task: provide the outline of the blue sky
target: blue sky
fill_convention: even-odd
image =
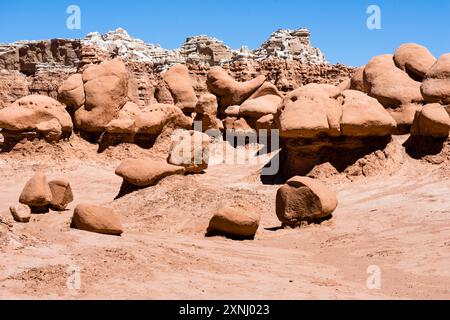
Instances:
[[[24,0],[0,1],[0,42],[6,43],[24,39],[31,40],[53,38],[80,38],[92,31],[106,32],[121,26],[132,35],[150,43],[158,43],[167,48],[178,48],[187,36],[205,34],[217,37],[233,48],[239,48],[242,44],[256,49],[272,32],[279,28],[296,29],[302,27],[310,28],[312,35],[312,43],[324,52],[328,60],[334,63],[338,62],[356,66],[363,65],[374,55],[393,52],[398,45],[407,42],[416,42],[426,46],[437,56],[450,51],[450,0],[333,0],[162,0],[57,0],[42,0],[38,1]],[[365,12],[370,4],[378,5],[381,9],[382,30],[370,30],[365,26],[369,15]],[[66,28],[67,7],[73,3],[81,8],[81,30],[70,30]]]

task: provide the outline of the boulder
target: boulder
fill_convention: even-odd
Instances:
[[[429,69],[424,78],[421,89],[423,96],[427,102],[432,103],[450,104],[450,52],[439,57],[435,64]]]
[[[19,99],[9,106],[0,110],[0,128],[15,132],[20,132],[33,131],[43,133],[44,137],[50,140],[59,140],[60,138],[70,136],[73,128],[72,121],[70,115],[60,103],[54,99],[46,96],[36,95],[31,95]]]
[[[76,110],[85,104],[85,95],[83,81],[81,74],[74,74],[65,80],[62,84],[58,89],[58,100],[62,103],[66,105],[74,110]]]
[[[342,93],[344,99],[342,107],[343,109],[340,127],[342,134],[346,136],[383,136],[390,135],[396,126],[396,122],[378,101],[359,91],[351,90],[347,90]]]
[[[421,83],[411,79],[407,73],[396,66],[392,55],[382,55],[373,58],[366,66],[364,70],[364,81],[365,85],[368,89],[368,95],[375,98],[386,108],[394,108],[404,104],[417,103],[421,103],[423,99],[420,89]]]
[[[241,105],[240,110],[240,115],[245,116],[243,117],[258,118],[270,114],[276,114],[278,109],[282,102],[282,98],[277,95],[266,95],[255,98],[247,100]]]
[[[339,89],[331,85],[321,84],[309,84],[293,91],[286,96],[281,107],[278,111],[276,121],[280,130],[280,136],[286,138],[312,138],[322,134],[326,134],[330,136],[336,136],[340,135],[340,121],[342,113],[342,108],[339,102],[335,98],[339,96]]]
[[[75,126],[82,131],[97,133],[103,132],[110,121],[117,117],[120,110],[128,100],[128,73],[123,62],[116,59],[96,65],[89,66],[82,74],[85,94],[85,105],[76,110],[75,115]]]
[[[105,131],[109,133],[126,134],[135,134],[138,130],[136,123],[136,119],[142,115],[142,112],[138,105],[132,102],[127,102],[119,112],[116,118],[109,122],[105,127]]]
[[[436,61],[436,59],[426,47],[413,43],[408,43],[400,46],[396,51],[394,55],[394,61],[397,67],[405,71],[414,79],[421,81],[430,68],[431,68]]]
[[[253,135],[255,132],[243,117],[238,119],[234,117],[228,117],[223,120],[225,130],[235,135]]]
[[[218,108],[218,104],[216,96],[212,94],[204,94],[199,98],[197,103],[195,107],[195,111],[197,114],[195,120],[197,121],[201,121],[202,125],[202,131],[204,132],[208,130],[223,130],[223,126],[221,121],[217,117]]]
[[[320,181],[305,177],[296,176],[291,179],[277,191],[276,200],[276,215],[283,225],[294,226],[298,226],[301,222],[305,221],[309,223],[319,221],[330,216],[337,206],[336,194],[324,184]]]
[[[207,231],[207,235],[221,235],[238,239],[250,239],[254,237],[259,226],[260,220],[260,213],[256,208],[248,206],[236,206],[232,207],[227,207],[219,208],[213,215],[209,223]]]
[[[123,230],[120,218],[112,209],[98,206],[84,204],[80,204],[75,208],[72,220],[72,227],[80,230],[98,233],[102,234],[115,235],[120,236],[123,232]]]
[[[138,187],[146,187],[154,185],[164,178],[168,176],[179,174],[181,175],[185,173],[184,167],[176,166],[160,161],[156,161],[149,159],[127,159],[121,163],[114,173],[123,178],[127,182]]]
[[[242,83],[235,81],[225,70],[220,67],[212,67],[207,75],[207,87],[210,92],[220,97],[219,103],[220,107],[224,109],[232,105],[240,105],[255,92],[258,88],[262,86],[265,81],[265,76],[259,76],[249,81]]]
[[[192,118],[185,116],[181,110],[181,109],[173,105],[161,104],[153,104],[146,108],[141,114],[136,117],[135,124],[137,128],[137,133],[142,134],[155,134],[159,135],[165,128],[177,129],[175,128],[190,129],[192,126]]]
[[[177,64],[169,69],[164,75],[163,77],[171,93],[174,100],[176,106],[180,108],[184,112],[193,112],[197,102],[197,98],[193,86],[192,81],[190,77],[188,68],[182,64]]]
[[[224,111],[224,115],[227,117],[238,117],[240,113],[240,106],[238,105],[228,106]]]
[[[44,207],[50,204],[52,200],[52,194],[46,177],[43,172],[38,171],[26,184],[20,196],[19,201],[21,203],[27,205],[31,207]]]
[[[211,139],[208,135],[198,131],[176,130],[172,135],[172,143],[168,159],[168,163],[178,166],[184,167],[187,173],[200,173],[208,168],[209,156],[209,147]]]
[[[31,217],[31,210],[29,206],[23,204],[19,204],[11,206],[10,207],[10,211],[15,221],[23,223],[26,223],[30,221]]]
[[[56,179],[58,180],[53,180],[49,182],[49,186],[52,194],[52,199],[50,203],[52,208],[62,211],[66,209],[68,204],[73,201],[73,193],[69,181],[62,179]]]
[[[411,130],[411,136],[418,136],[440,138],[444,138],[449,136],[450,124],[450,117],[445,108],[439,104],[435,103],[425,105],[421,110],[416,113],[414,121]]]
[[[353,90],[357,90],[366,93],[368,93],[368,89],[364,81],[364,73],[365,65],[361,67],[356,69],[356,70],[350,81],[350,89]]]

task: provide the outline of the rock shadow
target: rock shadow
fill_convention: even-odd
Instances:
[[[448,138],[421,137],[423,136],[410,136],[406,142],[403,145],[407,154],[411,157],[415,159],[420,159],[426,156],[439,154],[442,150],[447,139]]]

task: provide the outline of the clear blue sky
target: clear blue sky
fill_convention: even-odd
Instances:
[[[176,48],[190,35],[206,34],[217,37],[233,48],[237,48],[245,44],[252,48],[256,48],[274,31],[279,28],[309,28],[312,33],[312,43],[324,52],[328,60],[334,63],[339,62],[356,66],[363,65],[374,55],[393,52],[398,45],[405,42],[415,42],[425,45],[437,56],[450,51],[450,0],[317,0],[140,0],[42,0],[38,1],[24,0],[6,1],[0,0],[0,42],[6,43],[24,39],[31,40],[53,38],[80,38],[92,31],[106,32],[121,26],[132,35],[150,43],[158,43],[167,48]],[[367,7],[372,4],[377,4],[381,9],[382,30],[370,30],[366,27]],[[73,3],[81,8],[81,30],[70,30],[66,28],[67,7]]]

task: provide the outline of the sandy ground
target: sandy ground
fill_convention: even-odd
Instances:
[[[450,299],[450,180],[437,167],[409,158],[393,173],[350,181],[330,182],[330,186],[337,192],[339,205],[331,220],[297,229],[281,229],[275,214],[275,195],[278,185],[265,185],[260,182],[258,171],[261,165],[213,165],[202,175],[167,177],[156,186],[138,191],[114,201],[122,181],[113,172],[120,160],[115,158],[85,159],[81,156],[51,162],[52,156],[13,158],[3,154],[0,159],[0,216],[5,223],[0,223],[4,236],[0,249],[0,299],[279,299]],[[8,206],[17,200],[23,186],[37,168],[45,169],[48,177],[67,177],[71,182],[75,199],[66,212],[34,215],[28,225],[11,222]],[[212,210],[217,207],[236,202],[250,203],[262,210],[262,221],[254,241],[235,241],[219,237],[205,238],[205,232]],[[69,229],[73,207],[82,202],[101,204],[112,207],[122,216],[126,232],[120,237],[108,236]],[[369,266],[377,266],[381,273],[381,289],[368,289],[367,284]]]

